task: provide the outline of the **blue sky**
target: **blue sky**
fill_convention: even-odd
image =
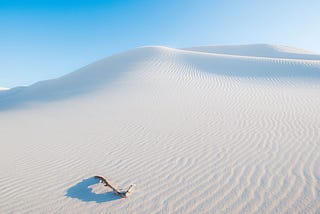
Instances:
[[[163,45],[173,47],[183,47],[204,45],[260,43],[281,44],[293,46],[314,51],[320,53],[320,0],[222,0],[218,1],[212,0],[119,0],[115,1],[105,0],[0,0],[0,86],[9,87],[31,84],[40,80],[55,78],[73,71],[80,67],[107,56],[140,46],[149,45]]]

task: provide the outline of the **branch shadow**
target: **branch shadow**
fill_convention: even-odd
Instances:
[[[79,183],[72,187],[67,190],[66,196],[71,198],[75,198],[85,202],[89,202],[93,201],[97,203],[101,203],[120,199],[122,198],[116,195],[112,192],[108,192],[101,194],[97,194],[93,192],[91,188],[88,187],[90,186],[99,183],[99,180],[94,178],[95,177],[90,177],[92,178],[85,179]]]

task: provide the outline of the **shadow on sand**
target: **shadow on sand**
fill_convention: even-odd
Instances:
[[[81,200],[85,202],[89,202],[94,201],[97,203],[99,203],[111,201],[120,199],[122,198],[116,195],[112,192],[108,192],[101,194],[97,194],[93,192],[91,188],[88,187],[90,186],[99,183],[99,180],[94,178],[95,177],[90,177],[92,178],[85,179],[79,183],[72,187],[67,190],[66,196],[71,198],[75,198]]]

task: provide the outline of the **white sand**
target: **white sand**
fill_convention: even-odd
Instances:
[[[0,213],[320,213],[320,55],[281,46],[257,45],[242,46],[227,46],[201,47],[182,50],[160,47],[144,47],[104,59],[58,79],[41,82],[28,87],[16,88],[0,92]],[[134,183],[138,186],[128,199],[119,199],[94,180],[93,175],[103,175],[116,187],[125,188]]]

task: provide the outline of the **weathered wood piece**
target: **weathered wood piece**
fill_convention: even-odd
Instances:
[[[116,195],[117,195],[123,198],[127,198],[133,190],[133,189],[135,186],[135,184],[130,185],[128,189],[126,190],[128,191],[120,191],[116,188],[111,185],[104,177],[100,176],[95,176],[93,177],[100,180],[100,182],[104,183],[104,186],[110,187]]]

